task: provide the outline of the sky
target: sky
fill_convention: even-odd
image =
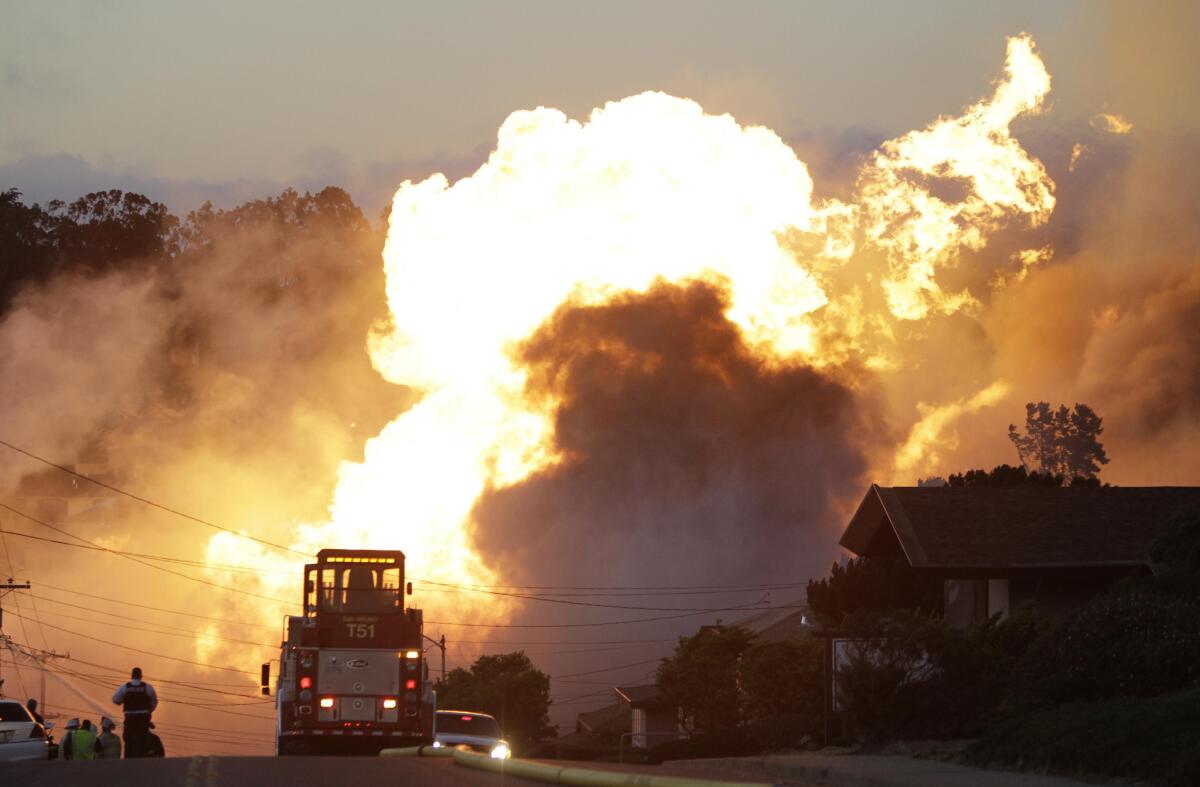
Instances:
[[[863,129],[882,139],[921,124],[984,91],[1002,61],[1004,36],[1028,31],[1037,39],[1056,82],[1054,102],[1060,112],[1082,112],[1102,102],[1106,78],[1102,64],[1110,22],[1101,5],[1080,2],[979,4],[951,2],[878,3],[686,2],[580,4],[551,2],[482,3],[324,2],[114,2],[5,3],[0,34],[0,184],[39,202],[112,186],[144,191],[183,211],[207,199],[225,205],[291,185],[310,188],[338,182],[373,208],[385,201],[401,180],[445,169],[453,177],[470,173],[494,144],[496,128],[513,110],[551,105],[580,120],[601,104],[653,88],[698,100],[709,112],[730,112],[742,123],[765,124],[785,137],[829,129]]]

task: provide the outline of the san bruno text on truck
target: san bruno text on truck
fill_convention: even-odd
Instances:
[[[280,670],[276,683],[277,755],[333,754],[377,754],[380,749],[432,742],[436,700],[423,655],[422,610],[404,606],[412,585],[405,582],[403,553],[398,551],[322,549],[315,564],[305,565],[303,615],[287,617],[285,638],[280,653]],[[269,693],[270,667],[265,664],[262,671],[263,693]]]

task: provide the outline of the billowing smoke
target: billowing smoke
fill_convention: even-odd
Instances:
[[[864,437],[881,433],[875,409],[835,374],[802,364],[767,364],[757,357],[728,317],[728,295],[709,283],[678,286],[661,284],[640,295],[622,295],[600,306],[565,305],[519,348],[520,363],[529,370],[527,396],[557,403],[554,416],[555,449],[564,457],[559,464],[525,482],[483,496],[474,514],[476,544],[512,583],[599,585],[707,585],[786,579],[823,571],[831,554],[829,547],[845,502],[861,490],[866,468]]]
[[[386,315],[378,257],[382,239],[343,192],[333,189],[311,197],[286,194],[226,212],[200,212],[177,229],[154,228],[183,247],[178,253],[115,262],[102,271],[75,256],[61,260],[68,272],[21,291],[0,322],[0,433],[5,440],[67,466],[233,529],[288,543],[293,522],[324,518],[340,460],[358,455],[365,440],[411,401],[408,391],[380,380],[364,350],[370,325]],[[34,581],[34,590],[6,598],[5,630],[24,645],[70,652],[74,660],[59,665],[83,676],[70,678],[102,703],[129,666],[141,663],[165,700],[161,721],[173,753],[188,751],[176,725],[212,725],[214,717],[187,703],[211,703],[227,696],[163,681],[173,679],[235,693],[252,691],[255,666],[276,654],[279,615],[286,608],[182,578],[178,574],[293,601],[299,596],[293,555],[286,574],[262,576],[202,568],[213,530],[115,495],[3,448],[4,503],[68,533],[111,548],[197,561],[200,565],[160,564],[160,571],[126,558],[25,539],[19,533],[69,542],[77,541],[9,511],[0,512],[8,557],[0,571]],[[270,750],[263,724],[224,713],[216,717],[236,741],[239,729],[252,730],[254,751]],[[33,694],[37,673],[5,669],[8,692]],[[248,566],[267,568],[255,543],[232,539]],[[195,618],[108,604],[106,597],[195,614]],[[199,671],[186,661],[204,661],[245,672]],[[254,719],[267,716],[252,700],[237,700]],[[79,701],[72,695],[50,702],[52,712]],[[97,640],[133,646],[132,652]]]

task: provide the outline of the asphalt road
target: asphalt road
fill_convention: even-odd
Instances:
[[[316,787],[326,785],[409,787],[460,785],[468,787],[495,787],[515,785],[535,785],[541,783],[461,767],[444,758],[302,757],[183,757],[179,758],[81,762],[52,761],[13,763],[0,763],[0,783],[7,787],[123,787],[130,785],[177,787]]]

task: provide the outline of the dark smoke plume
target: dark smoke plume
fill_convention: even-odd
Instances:
[[[557,405],[555,424],[557,447],[565,458],[560,465],[511,488],[494,491],[482,498],[476,511],[478,547],[514,582],[522,579],[579,584],[714,584],[763,580],[796,580],[823,571],[832,555],[833,533],[847,498],[860,493],[867,464],[861,440],[871,417],[851,388],[831,374],[804,366],[772,366],[753,354],[726,316],[727,295],[708,283],[677,287],[660,284],[643,295],[627,294],[601,306],[566,305],[517,351],[529,372],[528,395]]]

